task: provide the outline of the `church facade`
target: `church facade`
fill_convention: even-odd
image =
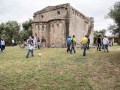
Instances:
[[[45,8],[39,11],[35,12],[33,16],[32,31],[33,34],[37,39],[39,36],[40,40],[43,36],[46,40],[46,46],[53,47],[66,47],[66,40],[68,36],[73,36],[74,34],[77,42],[77,46],[80,46],[81,44],[81,39],[86,35],[88,35],[90,39],[90,43],[92,44],[93,43],[94,29],[94,18],[92,17],[87,17],[83,14],[74,8],[68,3],[66,4],[65,4],[54,6],[48,6]]]

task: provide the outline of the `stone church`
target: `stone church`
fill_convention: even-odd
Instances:
[[[66,40],[68,36],[69,36],[73,37],[71,36],[75,35],[75,36],[77,43],[78,48],[81,44],[81,40],[85,35],[89,35],[91,45],[92,43],[93,45],[94,28],[94,18],[92,17],[87,17],[83,14],[74,8],[68,3],[66,4],[65,4],[54,6],[48,6],[41,10],[34,13],[33,17],[32,30],[33,35],[37,38],[39,37],[41,39],[43,36],[46,40],[46,46],[51,47],[66,47]]]

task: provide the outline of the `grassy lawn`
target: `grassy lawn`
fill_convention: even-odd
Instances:
[[[21,49],[17,46],[15,47],[6,47],[6,49],[4,53],[0,52],[0,90],[120,90],[120,46],[117,46],[109,47],[109,52],[108,53],[103,51],[96,51],[96,48],[92,48],[89,50],[87,50],[87,56],[83,57],[82,54],[83,50],[79,49],[81,48],[76,48],[76,53],[71,54],[67,54],[66,52],[66,48],[41,48],[40,50],[36,49],[34,51],[34,57],[29,56],[29,58],[25,58],[25,57],[27,53],[27,48]],[[37,53],[41,53],[42,55],[40,58]]]

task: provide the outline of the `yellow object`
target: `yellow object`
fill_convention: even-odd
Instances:
[[[83,37],[81,42],[83,43],[81,44],[87,44],[88,40],[85,36],[84,39]]]
[[[71,41],[73,41],[74,45],[76,43],[76,39],[74,38],[72,38]]]

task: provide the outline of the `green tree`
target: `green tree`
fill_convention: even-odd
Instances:
[[[101,35],[101,37],[105,36],[106,30],[104,29],[98,31],[94,31],[94,43],[96,43],[96,40],[99,35]]]
[[[28,38],[31,34],[32,36],[32,27],[31,22],[32,24],[32,19],[29,19],[29,20],[22,23],[22,25],[23,29],[21,31],[19,35],[20,35],[20,39],[23,40],[24,38]]]
[[[119,45],[120,43],[120,1],[118,1],[114,3],[113,7],[110,7],[110,11],[109,12],[105,17],[105,18],[109,18],[113,20],[114,22],[114,24],[109,26],[108,30],[110,30],[110,31],[113,35],[117,35],[119,38]]]
[[[16,41],[18,41],[19,37],[19,34],[20,26],[17,21],[9,21],[5,23],[6,24],[2,23],[0,25],[0,34],[1,38],[4,38],[6,43],[6,45],[11,45],[11,41],[13,37],[15,40]]]
[[[5,24],[3,23],[0,24],[0,36],[2,36],[2,33],[6,29],[4,28],[5,27]],[[1,38],[1,37],[0,38]]]

